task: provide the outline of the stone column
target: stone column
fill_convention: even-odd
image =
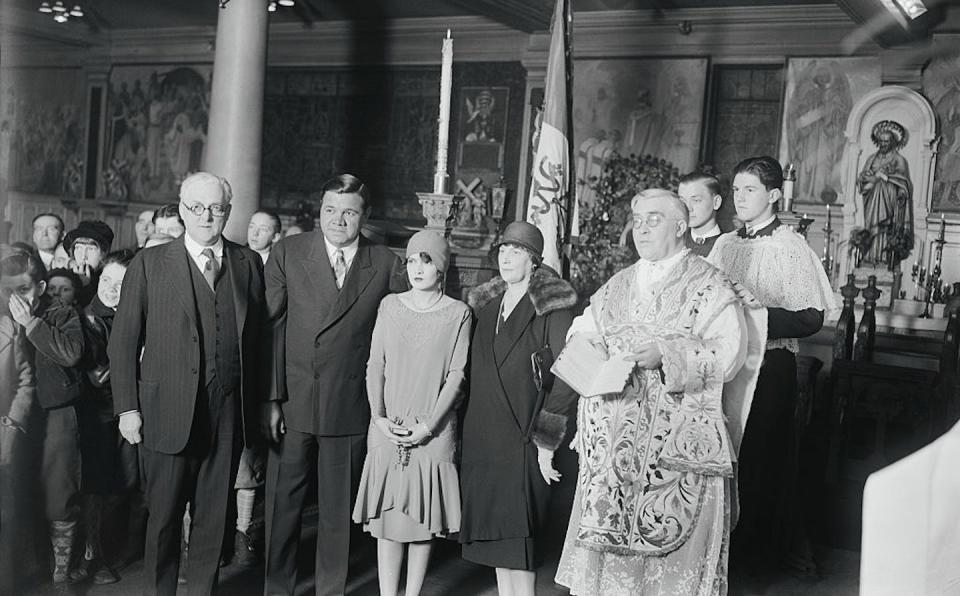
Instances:
[[[268,24],[268,12],[264,0],[230,0],[219,12],[214,63],[208,136],[206,145],[204,170],[226,177],[233,189],[232,211],[225,232],[225,237],[240,243],[246,243],[246,229],[251,215],[258,209],[260,192],[263,106]]]

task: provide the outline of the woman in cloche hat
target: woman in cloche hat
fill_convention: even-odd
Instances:
[[[577,300],[576,292],[551,269],[541,264],[544,241],[539,229],[526,222],[513,222],[506,228],[496,251],[500,276],[474,289],[467,300],[478,318],[471,354],[470,392],[463,423],[461,486],[463,505],[460,539],[465,559],[495,568],[500,595],[534,596],[535,573],[544,545],[537,540],[547,513],[550,483],[559,480],[560,475],[553,466],[553,452],[563,441],[568,412],[578,396],[548,370],[563,346]]]
[[[458,435],[455,407],[461,394],[469,350],[471,315],[467,305],[443,294],[443,282],[451,252],[444,237],[435,232],[421,231],[411,237],[406,250],[406,267],[411,289],[404,293],[389,295],[382,300],[373,332],[366,380],[371,412],[368,449],[352,518],[377,539],[380,595],[396,596],[405,550],[407,559],[405,595],[418,595],[422,586],[434,536],[446,536],[459,531],[461,506],[455,452]]]

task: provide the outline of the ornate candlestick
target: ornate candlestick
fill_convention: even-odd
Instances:
[[[445,234],[449,228],[448,221],[455,215],[458,198],[446,192],[448,146],[449,142],[449,127],[452,81],[453,41],[448,30],[442,45],[442,59],[440,89],[440,104],[438,120],[438,136],[437,157],[433,189],[432,193],[417,193],[423,214],[427,221],[427,229],[434,229]]]
[[[855,285],[855,275],[851,272],[847,277],[847,284],[840,288],[843,299],[843,308],[838,321],[834,341],[833,354],[834,360],[841,359],[847,360],[852,359],[855,333],[855,323],[854,306],[856,298],[860,293],[860,289]]]
[[[821,261],[828,278],[832,282],[832,275],[834,258],[831,251],[832,237],[831,206],[827,204],[826,223],[823,229],[824,235],[824,241],[823,256]]]
[[[875,331],[876,327],[875,312],[876,302],[883,292],[876,287],[877,277],[871,274],[868,278],[868,286],[863,290],[864,304],[864,311],[857,332],[857,340],[854,350],[854,359],[861,361],[872,361],[875,339]]]
[[[927,280],[924,310],[919,318],[931,318],[930,307],[940,286],[940,278],[942,271],[942,257],[943,247],[945,243],[945,222],[944,215],[942,212],[938,237],[934,242],[936,253],[934,266]]]

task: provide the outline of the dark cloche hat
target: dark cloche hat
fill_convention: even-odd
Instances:
[[[81,238],[86,238],[91,240],[97,244],[104,253],[108,252],[112,243],[114,238],[114,234],[111,228],[105,223],[101,221],[91,220],[85,220],[78,223],[77,227],[66,234],[63,241],[64,249],[70,254],[76,241]]]
[[[510,223],[505,229],[499,240],[497,247],[507,244],[511,244],[523,247],[531,252],[538,257],[542,257],[544,242],[543,235],[537,227],[525,221],[516,221]]]

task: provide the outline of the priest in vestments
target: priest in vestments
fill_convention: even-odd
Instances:
[[[732,285],[717,269],[684,247],[689,211],[675,193],[649,188],[632,199],[633,235],[641,260],[617,274],[594,295],[585,313],[573,321],[568,341],[587,341],[608,353],[609,358],[627,358],[637,363],[621,393],[581,397],[574,445],[581,460],[573,509],[556,580],[577,595],[617,596],[656,595],[706,595],[726,593],[728,543],[736,497],[734,476],[737,452],[762,357],[767,313],[747,292]]]

